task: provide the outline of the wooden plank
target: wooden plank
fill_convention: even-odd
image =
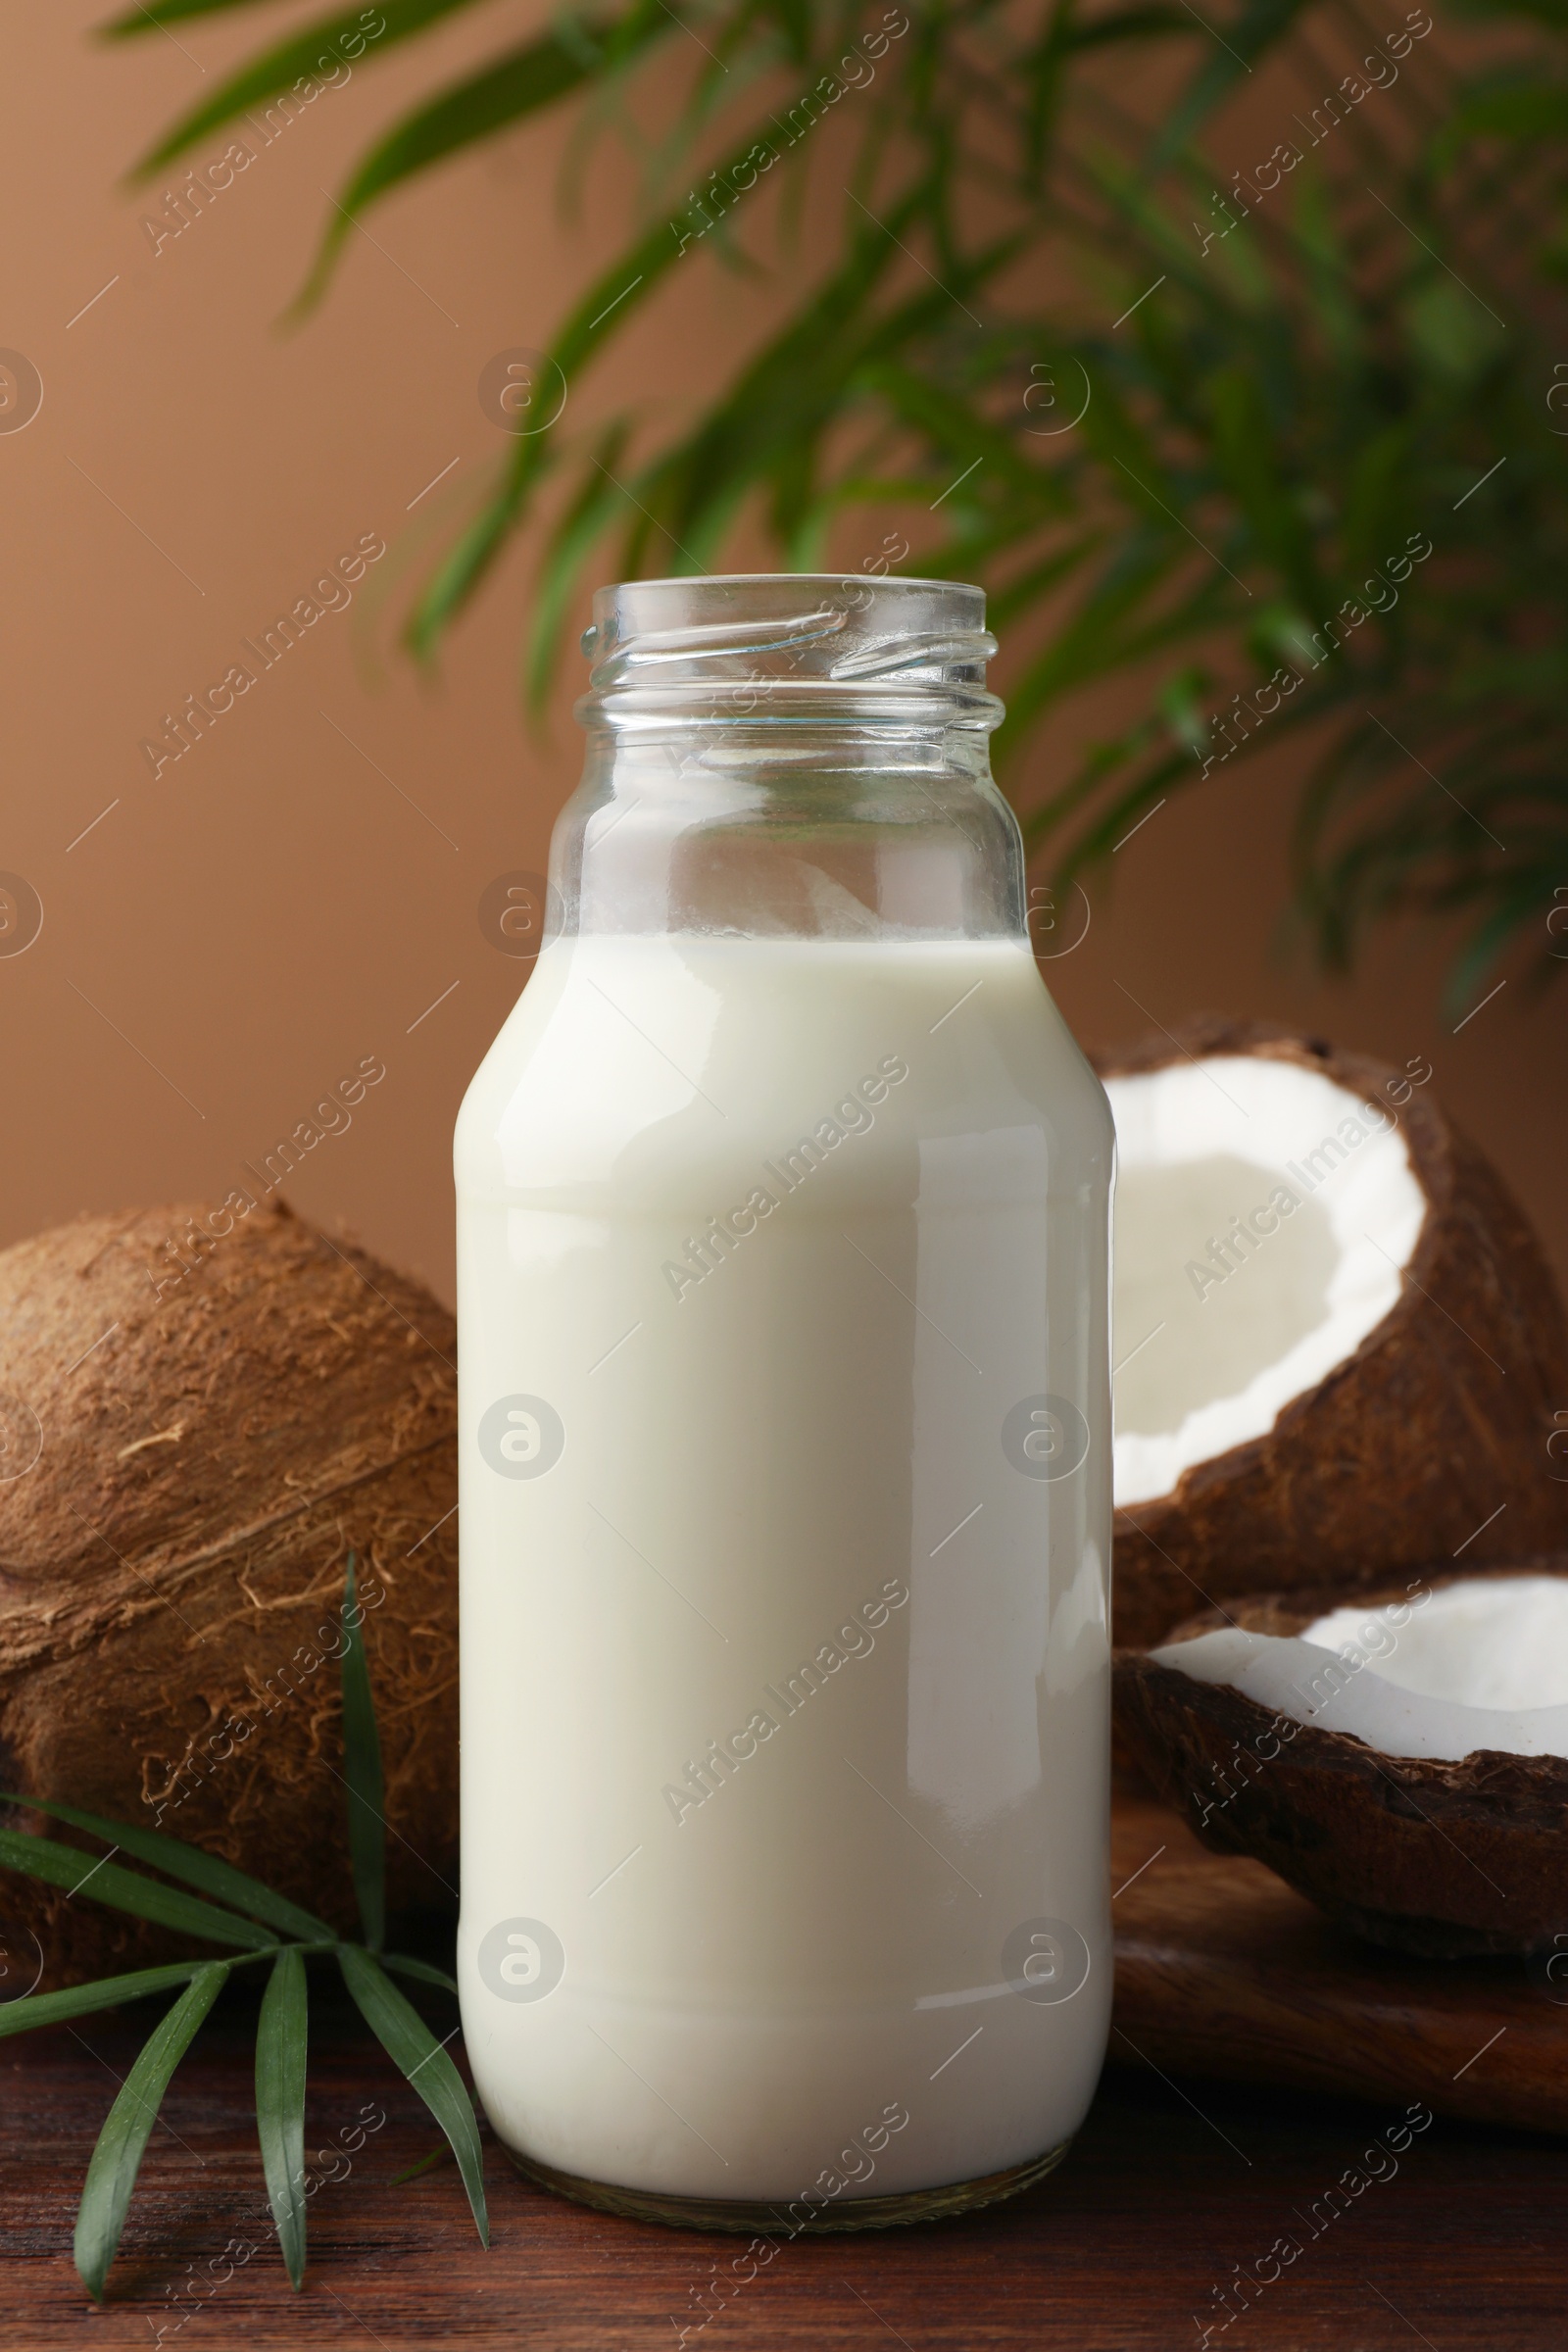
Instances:
[[[1153,1804],[1118,1798],[1113,1838],[1114,1885],[1132,1878],[1115,1902],[1117,1976],[1113,2050],[1165,2072],[1423,2101],[1440,2113],[1549,2132],[1568,2131],[1568,2011],[1531,1980],[1522,1961],[1419,1961],[1381,1952],[1342,1932],[1259,1863],[1209,1853],[1172,1812]]]
[[[523,2184],[489,2145],[494,2250],[478,2248],[451,2166],[396,2187],[393,2177],[432,2145],[429,2120],[344,2016],[322,2023],[313,2042],[309,2150],[328,2146],[368,2100],[387,2114],[342,2179],[324,2183],[311,2202],[312,2257],[305,2292],[294,2297],[264,2228],[243,2023],[228,2017],[202,2036],[153,2138],[105,2311],[93,2313],[70,2266],[71,2221],[91,2139],[137,2040],[120,2020],[9,2044],[1,2066],[0,2222],[5,2252],[0,2346],[25,2352],[75,2343],[176,2347],[280,2352],[317,2344],[454,2345],[479,2352],[635,2352],[687,2339],[687,2352],[866,2352],[898,2342],[916,2352],[1158,2352],[1199,2338],[1194,2314],[1216,2318],[1215,2288],[1294,2229],[1305,2251],[1235,2329],[1239,2352],[1404,2352],[1423,2335],[1440,2348],[1484,2340],[1490,2352],[1558,2352],[1567,2271],[1560,2225],[1568,2150],[1442,2121],[1417,2141],[1398,2174],[1314,2240],[1297,2221],[1397,2110],[1348,2108],[1203,2083],[1184,2095],[1150,2075],[1110,2076],[1066,2168],[1022,2199],[966,2220],[848,2239],[796,2241],[701,2328],[693,2318],[731,2272],[735,2242],[593,2215]],[[258,2249],[225,2279],[214,2277],[235,2237]]]
[[[395,2177],[433,2145],[430,2120],[347,2016],[323,2013],[313,2035],[309,2152],[329,2146],[368,2099],[388,2121],[311,2200],[311,2268],[296,2297],[264,2227],[245,2021],[229,2013],[203,2032],[152,2138],[105,2310],[93,2312],[70,2265],[72,2218],[92,2138],[138,2040],[122,2019],[28,2037],[0,2052],[1,2345],[9,2352],[163,2345],[164,2352],[289,2352],[321,2344],[520,2352],[654,2352],[686,2336],[686,2352],[1162,2352],[1200,2341],[1194,2315],[1217,2325],[1216,2293],[1293,2230],[1303,2253],[1216,2344],[1256,2352],[1409,2352],[1424,2337],[1441,2352],[1483,2342],[1489,2352],[1560,2352],[1568,2265],[1561,2227],[1568,2148],[1440,2118],[1400,2161],[1399,2170],[1315,2236],[1305,2216],[1406,2101],[1365,2107],[1119,2070],[1109,2076],[1067,2165],[1016,2202],[956,2223],[789,2245],[701,2328],[694,2318],[734,2271],[735,2241],[597,2216],[524,2184],[488,2143],[494,2249],[480,2250],[451,2165],[396,2187]],[[224,2280],[225,2251],[238,2236],[257,2250]]]

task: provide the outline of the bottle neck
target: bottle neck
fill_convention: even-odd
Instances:
[[[590,741],[584,783],[559,823],[552,858],[554,928],[567,933],[618,931],[837,939],[1024,938],[1023,856],[1017,825],[989,776],[988,739],[1003,710],[983,682],[989,653],[981,591],[948,584],[767,576],[758,579],[636,583],[601,593],[585,646],[595,659],[590,690],[580,709]]]

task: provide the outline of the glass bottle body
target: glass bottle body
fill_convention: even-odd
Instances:
[[[742,2224],[776,2206],[818,2228],[976,2201],[1044,2169],[1075,2131],[1098,2078],[1107,2022],[1108,1110],[1042,985],[1024,933],[1018,834],[988,773],[972,590],[790,581],[650,584],[603,599],[597,751],[553,850],[553,936],[466,1101],[458,1131],[463,1445],[464,2024],[478,2087],[502,2141],[539,2175],[624,2209]],[[617,656],[668,662],[652,690]]]

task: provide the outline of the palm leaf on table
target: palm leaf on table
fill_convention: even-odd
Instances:
[[[109,2267],[114,2259],[140,2161],[164,2093],[175,2068],[225,1981],[229,1971],[222,1963],[209,1963],[198,1969],[178,2001],[168,2011],[141,2051],[113,2105],[94,2149],[80,2202],[74,2240],[74,2265],[94,2299],[101,2300]]]
[[[304,2117],[308,2046],[308,1992],[304,1963],[298,1948],[286,1947],[277,1954],[263,1997],[256,2049],[256,2114],[269,2198],[291,2284],[301,2287],[306,2257]]]
[[[306,2260],[304,2127],[308,2038],[308,1958],[333,1955],[373,2032],[432,2111],[456,2156],[481,2242],[489,2244],[480,2142],[471,2099],[449,2054],[382,1970],[455,1993],[452,1977],[413,1956],[380,1953],[384,1933],[384,1798],[378,1740],[351,1552],[345,1574],[342,1667],[344,1758],[351,1857],[366,1941],[344,1939],[307,1910],[219,1857],[146,1827],[121,1823],[76,1806],[4,1793],[0,1801],[64,1822],[164,1875],[160,1878],[48,1839],[0,1830],[0,1866],[230,1950],[229,1959],[193,1958],[0,2004],[0,2037],[92,2014],[157,1993],[179,1989],[127,2075],[100,2134],[86,2176],[74,2241],[76,2268],[94,2300],[102,2299],[146,2144],[172,2074],[233,1970],[260,1960],[272,1962],[259,2012],[256,2060],[256,2116],[269,2201],[291,2283],[302,2285]]]

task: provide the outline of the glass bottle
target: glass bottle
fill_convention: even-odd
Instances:
[[[586,776],[555,830],[544,944],[528,985],[469,1088],[457,1128],[462,1432],[463,2022],[477,2087],[498,2135],[529,2176],[613,2211],[777,2232],[910,2220],[1008,2194],[1058,2162],[1094,2092],[1108,2023],[1109,1108],[1041,981],[1027,936],[1021,836],[991,778],[983,593],[942,581],[761,575],[622,584],[595,598]]]

